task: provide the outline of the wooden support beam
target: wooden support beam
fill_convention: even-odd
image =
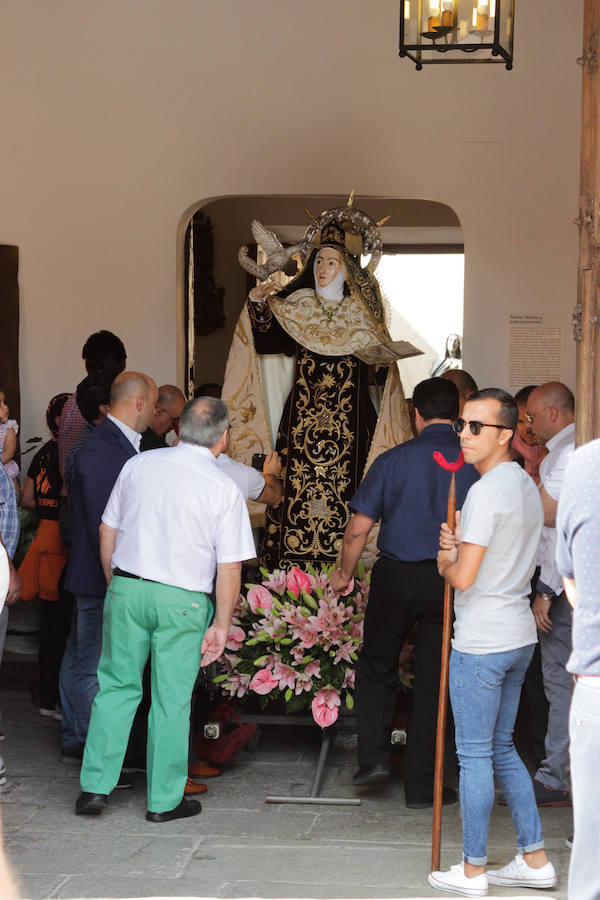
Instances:
[[[584,0],[583,54],[578,61],[583,68],[579,216],[577,222],[580,235],[578,285],[578,299],[574,317],[575,338],[577,342],[576,437],[577,446],[600,436],[600,41],[600,0]]]

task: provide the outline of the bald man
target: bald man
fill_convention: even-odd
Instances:
[[[154,414],[148,428],[142,434],[140,449],[142,451],[161,448],[168,446],[165,437],[170,430],[177,429],[180,415],[186,403],[185,395],[179,388],[173,385],[161,385],[158,390],[158,396]]]
[[[75,595],[74,617],[61,668],[60,679],[61,702],[63,707],[62,738],[63,762],[78,761],[82,758],[92,703],[98,687],[96,675],[102,640],[102,621],[106,582],[100,558],[99,531],[101,517],[115,482],[125,462],[139,452],[140,436],[152,419],[158,394],[155,382],[143,373],[129,371],[119,374],[112,384],[110,394],[110,411],[105,420],[97,426],[77,456],[72,476],[71,501],[73,528],[72,545],[64,587]]]
[[[547,449],[549,454],[540,463],[540,491],[544,512],[544,527],[540,544],[539,557],[541,568],[533,610],[537,625],[541,651],[544,688],[549,705],[548,724],[545,742],[545,757],[533,778],[537,806],[571,806],[569,781],[566,770],[569,746],[569,712],[571,697],[571,679],[566,667],[571,650],[571,631],[572,609],[564,593],[562,580],[556,564],[556,515],[565,469],[574,449],[574,396],[567,386],[559,382],[549,382],[538,387],[531,392],[527,400],[527,415],[530,430]]]
[[[464,370],[460,369],[448,369],[441,377],[454,383],[459,392],[459,416],[462,416],[464,406],[470,396],[477,392],[478,388],[476,383],[472,376]]]

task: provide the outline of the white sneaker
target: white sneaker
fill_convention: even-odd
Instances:
[[[495,885],[533,887],[538,888],[550,888],[556,885],[557,879],[553,865],[549,862],[539,869],[532,868],[526,862],[521,854],[517,854],[514,860],[499,870],[488,870],[487,874],[488,882]]]
[[[428,877],[428,884],[438,890],[454,893],[468,897],[480,897],[488,895],[488,881],[485,873],[471,878],[467,877],[464,873],[464,863],[463,862],[452,867],[449,871],[443,872],[439,871],[431,872]]]

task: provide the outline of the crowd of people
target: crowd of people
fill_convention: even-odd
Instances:
[[[573,483],[563,504],[565,473],[574,449],[574,396],[561,382],[525,387],[514,397],[499,389],[480,390],[465,370],[449,369],[414,388],[414,437],[377,457],[353,495],[339,563],[329,582],[341,594],[348,586],[374,525],[380,525],[356,683],[359,768],[352,780],[358,789],[378,784],[390,777],[390,739],[396,703],[398,660],[408,633],[416,626],[414,690],[403,771],[407,808],[432,806],[444,580],[455,588],[455,617],[450,666],[450,695],[460,773],[459,792],[444,786],[442,803],[462,803],[463,860],[447,872],[430,873],[432,887],[467,896],[485,896],[489,884],[546,888],[557,882],[545,851],[537,807],[570,806],[569,747],[575,805],[575,861],[589,854],[591,805],[585,789],[597,744],[580,723],[597,727],[598,614],[594,607],[593,532],[595,444],[578,452],[568,474]],[[77,814],[100,815],[113,789],[129,787],[128,770],[147,772],[147,820],[159,823],[198,814],[204,779],[219,772],[190,753],[190,703],[199,671],[222,656],[241,584],[242,563],[257,555],[246,500],[277,506],[283,497],[281,457],[269,452],[261,472],[228,458],[230,413],[218,397],[201,395],[188,402],[180,389],[126,368],[126,351],[118,336],[103,330],[89,337],[81,351],[87,374],[73,393],[52,397],[45,416],[52,438],[34,455],[21,488],[16,423],[0,391],[0,534],[8,559],[13,558],[19,535],[18,502],[38,515],[40,528],[17,572],[11,563],[6,600],[0,618],[0,659],[10,606],[18,599],[42,601],[39,712],[61,721],[61,759],[81,765]],[[519,854],[509,865],[486,873],[488,831],[496,775],[515,827]],[[514,747],[513,733],[523,685],[528,693],[538,766],[532,779]],[[436,452],[452,464],[462,452],[465,464],[456,473],[458,515],[453,529],[445,521],[450,473],[435,460]],[[582,620],[572,645],[573,604]],[[572,674],[580,677],[572,706]],[[576,900],[597,895],[580,890]]]

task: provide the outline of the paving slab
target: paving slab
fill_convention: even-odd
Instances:
[[[6,739],[1,747],[6,760],[9,783],[1,798],[7,852],[22,881],[24,897],[33,900],[103,900],[110,898],[281,898],[330,900],[440,898],[425,882],[430,862],[431,810],[406,810],[401,776],[396,769],[390,781],[379,789],[357,792],[350,783],[356,766],[354,751],[333,747],[325,771],[323,795],[362,799],[359,807],[310,806],[265,804],[267,794],[308,795],[320,746],[317,729],[265,726],[256,753],[240,753],[219,778],[209,779],[201,816],[159,825],[145,822],[146,794],[144,775],[132,775],[133,789],[112,793],[107,810],[99,818],[74,815],[74,803],[79,791],[77,766],[60,763],[60,725],[39,716],[25,691],[4,690],[0,702]],[[563,844],[573,821],[569,809],[540,810],[545,837],[560,879],[557,889],[539,894],[547,899],[565,900],[569,852]],[[490,836],[490,865],[504,865],[514,854],[514,832],[507,808],[494,806]],[[459,804],[443,808],[442,868],[447,868],[460,859],[461,827]],[[509,888],[493,888],[491,895],[519,900]],[[529,893],[526,900],[536,900],[537,893]]]

